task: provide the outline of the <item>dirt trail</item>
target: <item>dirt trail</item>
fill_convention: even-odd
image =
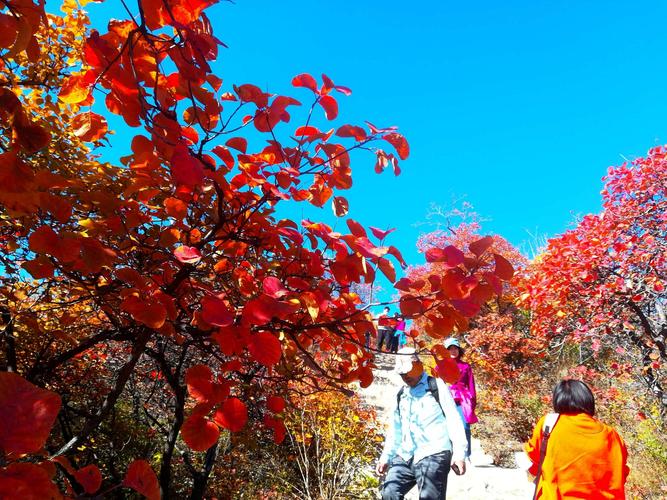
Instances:
[[[528,500],[532,498],[532,490],[531,485],[526,479],[526,475],[522,470],[503,468],[493,466],[491,458],[483,453],[479,440],[473,438],[471,460],[472,464],[464,476],[457,476],[453,473],[449,474],[447,498],[451,499],[480,500]],[[385,426],[395,405],[397,392],[402,383],[400,377],[393,372],[393,356],[386,354],[376,357],[376,363],[378,367],[374,372],[375,380],[369,388],[360,390],[361,397],[370,405],[376,408],[379,421]],[[416,488],[408,494],[407,499],[417,499]],[[482,421],[475,425],[483,425]]]

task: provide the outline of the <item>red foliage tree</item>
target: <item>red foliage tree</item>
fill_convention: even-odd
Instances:
[[[3,370],[22,373],[31,383],[54,390],[66,401],[47,446],[48,456],[90,492],[100,479],[93,469],[68,470],[66,456],[78,464],[94,458],[83,450],[105,438],[110,474],[115,475],[114,455],[126,445],[114,441],[112,431],[129,405],[133,423],[158,441],[160,449],[144,449],[143,457],[159,455],[159,486],[165,494],[174,493],[173,474],[176,461],[191,475],[191,498],[202,498],[218,451],[219,434],[239,432],[249,424],[266,426],[279,442],[286,433],[277,402],[295,380],[311,390],[342,389],[350,382],[372,383],[371,353],[364,349],[364,335],[374,326],[350,286],[374,281],[377,270],[396,281],[394,262],[406,265],[397,248],[383,243],[388,233],[347,220],[349,233],[341,234],[322,222],[276,219],[276,206],[287,201],[306,202],[321,207],[330,201],[337,217],[347,215],[348,201],[334,193],[352,186],[351,149],[371,150],[378,174],[390,166],[396,174],[409,153],[408,142],[393,128],[344,124],[330,129],[317,128],[319,107],[327,122],[338,118],[338,97],[351,92],[322,74],[321,83],[304,73],[291,81],[313,102],[298,127],[290,123],[301,102],[290,96],[272,95],[249,83],[226,88],[210,68],[220,44],[205,13],[212,1],[139,0],[127,20],[110,20],[107,32],[88,31],[86,14],[66,1],[62,17],[44,13],[43,4],[25,0],[8,0],[2,3],[0,49],[0,237]],[[446,325],[461,324],[510,277],[511,269],[503,259],[485,260],[486,240],[472,245],[472,259],[449,247],[433,258],[449,265],[446,277],[435,276],[427,293],[419,282],[400,280],[401,308],[405,315],[425,314]],[[120,116],[133,134],[130,153],[116,166],[99,161],[94,149],[110,139],[98,98],[102,94],[107,111]],[[122,484],[154,498],[158,488],[147,461],[132,461]],[[192,450],[207,452],[196,460],[187,448],[175,458],[179,436]],[[11,464],[2,474],[23,474]]]
[[[533,314],[532,333],[550,342],[554,348],[573,343],[586,346],[595,359],[600,353],[611,353],[611,364],[605,371],[611,375],[630,369],[645,382],[664,413],[667,408],[667,396],[665,389],[664,365],[667,360],[665,306],[667,295],[667,149],[660,147],[651,150],[647,157],[610,169],[605,181],[602,213],[584,217],[574,229],[550,241],[547,250],[537,258],[527,277],[527,302]],[[621,354],[622,364],[615,362],[613,353]]]

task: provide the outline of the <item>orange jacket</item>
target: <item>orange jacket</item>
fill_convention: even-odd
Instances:
[[[585,413],[574,415],[561,415],[549,438],[536,497],[544,500],[561,499],[583,499],[594,500],[625,499],[624,487],[629,471],[627,464],[627,452],[624,442],[615,430]],[[536,474],[540,456],[540,444],[545,416],[537,424],[529,441],[525,446],[526,452],[533,464],[529,471],[532,475]]]

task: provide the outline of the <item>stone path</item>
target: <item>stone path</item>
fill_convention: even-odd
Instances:
[[[527,481],[525,472],[519,469],[500,468],[493,465],[491,457],[485,455],[479,441],[473,437],[471,462],[465,475],[457,476],[453,473],[449,474],[447,499],[484,500],[530,500],[532,496],[532,485]],[[386,425],[395,405],[397,392],[402,383],[400,377],[393,372],[393,356],[386,354],[378,355],[376,360],[377,368],[374,372],[375,380],[369,388],[360,389],[360,394],[365,401],[376,409],[379,421]],[[415,488],[405,497],[409,500],[416,500],[418,496]],[[475,425],[483,425],[482,421]]]

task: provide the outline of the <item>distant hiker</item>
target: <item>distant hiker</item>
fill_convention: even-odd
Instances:
[[[389,349],[389,347],[393,330],[392,321],[389,315],[390,311],[390,307],[384,307],[383,312],[376,317],[377,321],[378,330],[377,347],[376,345],[378,351],[382,351],[383,345],[386,345],[387,352]]]
[[[414,348],[403,348],[397,352],[395,371],[400,374],[405,384],[397,394],[397,402],[387,434],[383,451],[377,463],[376,472],[380,474],[387,473],[382,488],[382,500],[401,500],[417,483],[421,500],[440,500],[446,498],[447,479],[450,468],[458,475],[465,474],[465,457],[466,439],[462,422],[449,390],[442,380],[428,376]]]
[[[398,349],[406,346],[407,342],[407,338],[405,333],[406,323],[403,317],[397,312],[394,317],[395,324],[392,336],[390,347],[390,352],[396,353]]]
[[[479,421],[475,413],[476,405],[476,391],[473,373],[470,365],[462,360],[464,352],[459,342],[456,338],[450,337],[445,341],[444,345],[448,350],[451,357],[455,361],[460,373],[458,380],[449,387],[464,424],[467,442],[466,458],[469,458],[471,453],[471,432],[470,425]]]
[[[539,420],[525,449],[532,465],[528,471],[537,478],[534,499],[625,499],[624,487],[629,471],[627,464],[627,451],[623,440],[615,430],[594,418],[595,410],[594,396],[586,384],[577,380],[562,380],[554,389],[552,399],[554,414],[548,414]]]

